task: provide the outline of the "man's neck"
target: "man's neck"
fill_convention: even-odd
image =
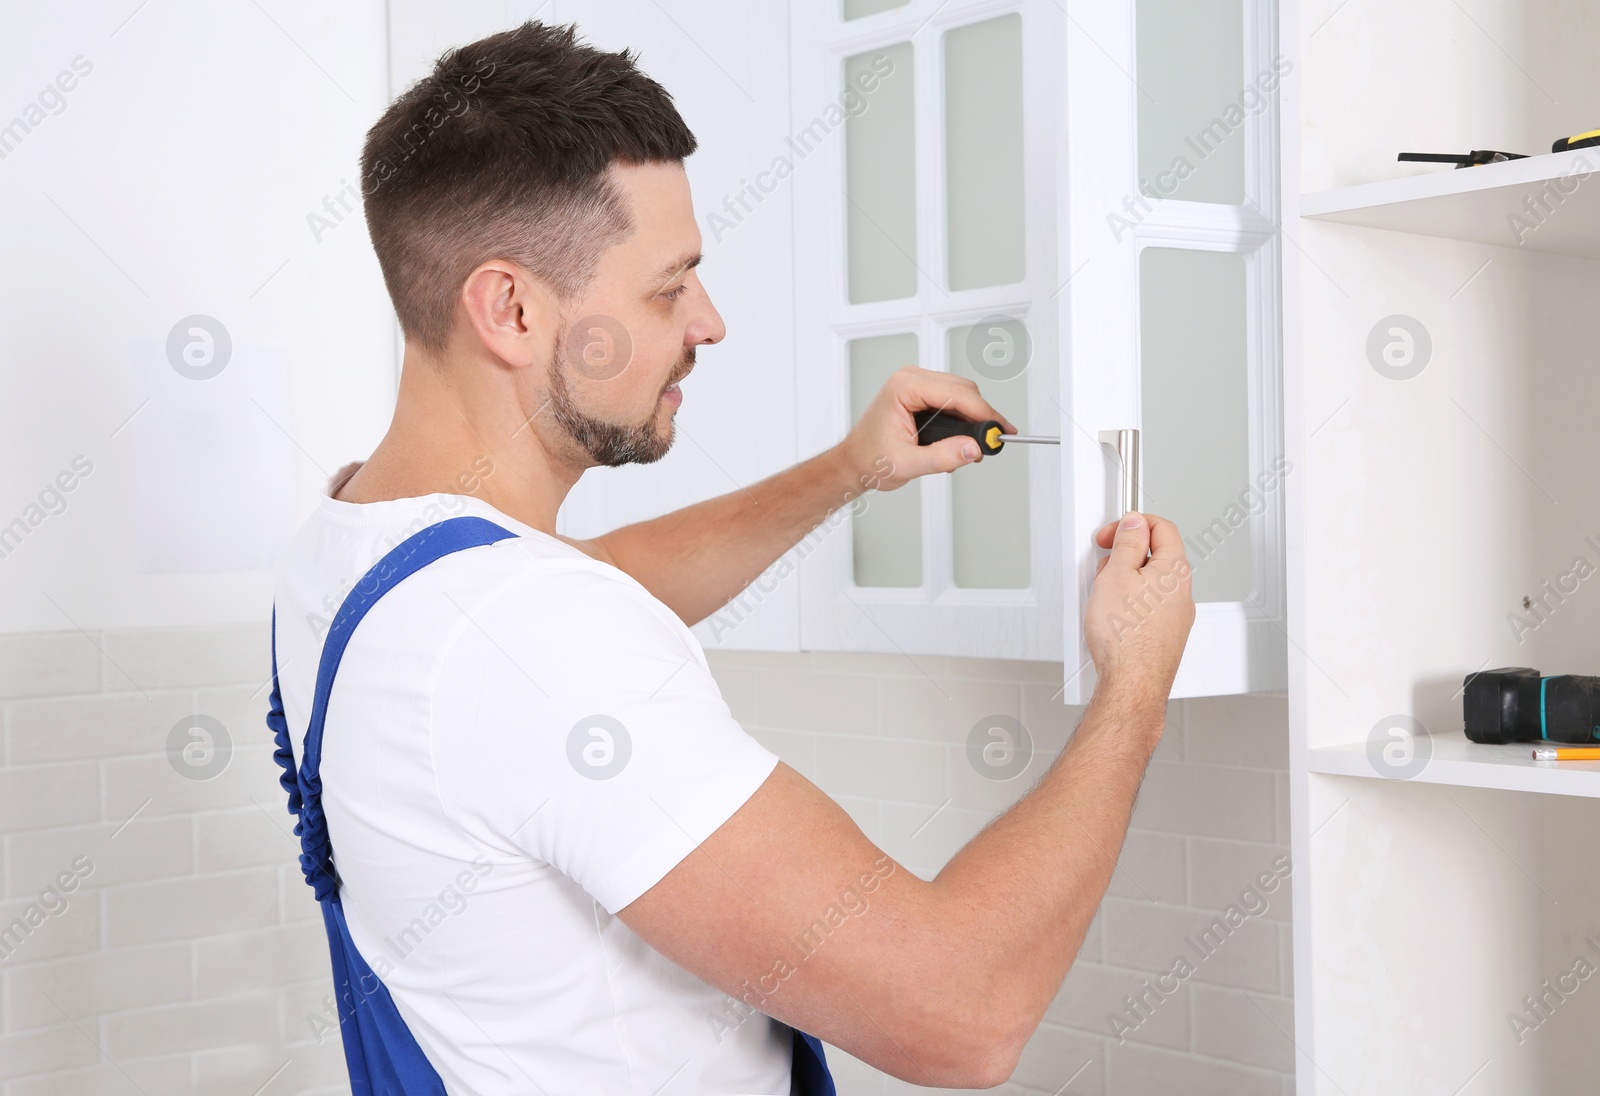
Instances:
[[[541,444],[528,417],[519,410],[514,392],[466,392],[449,383],[444,372],[414,357],[408,348],[393,421],[374,453],[332,496],[344,502],[367,503],[447,492],[475,497],[531,527],[554,535],[558,507],[583,471],[553,460]]]

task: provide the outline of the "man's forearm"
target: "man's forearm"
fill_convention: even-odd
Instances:
[[[750,486],[651,519],[629,525],[596,538],[617,567],[631,575],[691,626],[712,613],[731,599],[834,510],[849,503],[874,486],[874,476],[853,470],[841,446],[837,446]]]
[[[1066,750],[1035,787],[958,852],[932,882],[951,932],[948,960],[957,966],[955,986],[981,1001],[1009,1009],[1019,1040],[1030,1036],[1064,980],[1115,869],[1137,792],[1164,722],[1165,693],[1155,687],[1097,691]]]

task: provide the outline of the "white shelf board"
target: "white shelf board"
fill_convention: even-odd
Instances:
[[[1307,753],[1309,770],[1314,773],[1371,778],[1399,784],[1413,782],[1600,798],[1600,762],[1541,762],[1532,760],[1533,743],[1494,745],[1469,742],[1460,731],[1430,735],[1431,756],[1421,771],[1403,781],[1376,770],[1368,756],[1366,740],[1310,749]]]
[[[1435,173],[1302,194],[1301,213],[1304,217],[1411,233],[1600,259],[1600,146],[1462,169],[1442,165]],[[1512,221],[1513,216],[1523,218],[1520,226]]]

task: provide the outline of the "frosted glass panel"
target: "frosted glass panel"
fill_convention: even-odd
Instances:
[[[1266,498],[1252,479],[1249,466],[1245,280],[1244,259],[1236,254],[1148,247],[1140,255],[1142,445],[1145,509],[1176,521],[1194,569],[1193,594],[1201,602],[1243,601],[1252,594],[1250,517],[1261,512]]]
[[[1264,76],[1245,73],[1243,39],[1243,0],[1137,0],[1137,48],[1139,173],[1141,190],[1151,197],[1240,205],[1244,199],[1245,122],[1267,109],[1276,80],[1274,69]]]
[[[944,39],[948,267],[948,285],[955,290],[1015,283],[1024,278],[1023,146],[1021,16],[1012,14],[948,31]]]
[[[910,0],[844,0],[844,19],[848,21],[905,6]]]
[[[845,133],[847,266],[848,298],[851,304],[915,296],[917,285],[916,200],[914,153],[912,46],[902,43],[845,59],[845,86],[856,96],[860,87],[871,86],[866,108],[846,117]]]
[[[970,588],[1026,588],[1030,580],[1028,480],[1029,448],[1027,444],[1007,444],[999,454],[985,456],[979,463],[963,467],[951,475],[953,579],[955,586]],[[976,325],[949,329],[948,335],[950,371],[977,382],[985,398],[1023,432],[1027,433],[1027,356],[1031,349],[1026,331],[1018,320],[996,317]]]
[[[917,479],[891,492],[872,491],[854,505],[856,511],[852,519],[854,582],[859,586],[886,587],[916,587],[922,583],[921,482]],[[918,339],[913,333],[854,339],[849,345],[851,420],[856,422],[892,372],[904,365],[918,364]]]

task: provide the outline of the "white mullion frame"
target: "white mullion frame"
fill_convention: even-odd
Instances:
[[[861,310],[874,309],[885,321],[894,316],[903,326],[893,330],[916,332],[921,367],[948,371],[946,340],[951,315],[972,312],[980,299],[1012,303],[1018,298],[1017,285],[961,291],[947,289],[945,137],[943,36],[949,30],[1010,13],[1022,14],[1023,0],[972,0],[937,4],[926,1],[865,19],[845,21],[838,15],[828,42],[840,74],[846,58],[878,48],[910,42],[912,57],[917,291],[912,297],[860,305],[849,304],[847,283],[835,299],[834,332],[858,326]],[[917,588],[931,604],[949,602],[956,591],[953,572],[953,495],[949,477],[924,477],[917,486],[921,493],[922,582]],[[865,600],[875,600],[881,588],[856,586],[851,577],[851,592]],[[1030,591],[1035,588],[1035,553],[1030,552]],[[845,194],[842,176],[837,194]],[[994,313],[978,312],[974,320]]]
[[[846,252],[840,249],[827,274],[828,363],[835,406],[848,406],[848,340],[890,333],[915,333],[922,366],[946,370],[948,329],[999,313],[1026,319],[1038,367],[1030,366],[1027,394],[1031,421],[1037,425],[1054,419],[1056,332],[1052,317],[1039,312],[1041,301],[1051,310],[1057,265],[1053,245],[1054,101],[1040,94],[1053,80],[1050,59],[1040,54],[1049,44],[1029,42],[1029,30],[1047,25],[1038,0],[971,0],[953,3],[923,2],[846,24],[833,9],[818,45],[827,50],[834,85],[848,56],[910,41],[913,56],[918,290],[912,298],[848,305]],[[948,30],[1014,12],[1023,18],[1025,202],[1026,277],[1018,284],[959,291],[946,289],[943,36]],[[832,546],[842,593],[864,606],[915,606],[1030,614],[1001,626],[989,651],[971,650],[1001,657],[1060,658],[1055,603],[1060,591],[1059,528],[1047,519],[1059,499],[1058,466],[1025,454],[1032,461],[1029,492],[1030,585],[1017,589],[965,589],[953,585],[952,502],[948,477],[927,477],[922,483],[923,584],[916,588],[855,587],[846,545]],[[836,222],[843,228],[844,164],[842,150],[833,150],[828,200],[838,204]],[[936,616],[929,621],[943,635],[962,642],[968,631]]]
[[[1277,225],[1281,219],[1282,200],[1276,185],[1279,148],[1279,112],[1275,107],[1253,117],[1244,134],[1244,175],[1247,204],[1253,204],[1257,213],[1270,224]],[[1259,74],[1277,64],[1278,21],[1276,0],[1243,0],[1243,11],[1245,86],[1249,86]]]
[[[947,296],[946,255],[942,216],[946,195],[944,171],[943,70],[940,47],[942,32],[925,19],[912,36],[914,79],[913,115],[915,166],[917,180],[916,211],[918,258],[919,341],[924,368],[947,369],[934,313],[939,296]],[[924,570],[922,587],[930,603],[936,603],[953,584],[953,550],[952,503],[948,476],[928,476],[920,479]]]

